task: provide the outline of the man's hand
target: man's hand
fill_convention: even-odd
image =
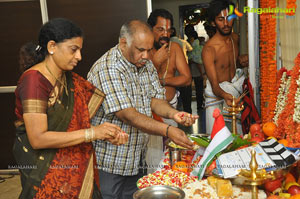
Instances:
[[[249,65],[249,58],[248,54],[243,54],[242,56],[241,54],[238,58],[238,59],[240,66],[244,67],[248,67]]]
[[[228,106],[232,106],[233,100],[233,96],[231,94],[227,93],[224,98],[225,101]],[[235,100],[235,104],[239,104],[241,105],[244,103],[242,103],[240,98],[234,98]]]
[[[193,144],[188,138],[184,132],[178,128],[171,126],[170,126],[168,130],[168,137],[176,144],[189,149],[193,149]]]
[[[128,141],[129,135],[127,133],[123,132],[121,133],[119,133],[116,137],[112,138],[105,139],[115,145],[120,146],[118,145],[126,144]]]
[[[190,126],[194,124],[196,119],[200,118],[199,117],[198,115],[194,115],[184,112],[177,112],[175,115],[174,113],[173,120],[180,124],[184,125],[185,126]]]
[[[153,60],[152,60],[156,67],[160,67],[161,65],[162,64],[168,59],[169,55],[169,50],[167,42],[166,44],[165,44],[158,50],[156,52],[153,56]]]
[[[228,106],[232,106],[232,104],[233,96],[231,94],[227,93],[226,94],[224,97],[224,99],[226,103]]]

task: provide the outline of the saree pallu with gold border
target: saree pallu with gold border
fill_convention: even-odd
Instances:
[[[42,149],[36,150],[32,148],[28,140],[24,124],[20,124],[17,128],[17,138],[15,142],[13,152],[18,165],[21,167],[20,171],[21,175],[22,191],[20,197],[25,199],[34,198],[45,198],[50,199],[59,198],[63,199],[76,198],[101,198],[99,191],[98,172],[94,166],[96,162],[92,143],[83,143],[74,146],[56,149]],[[66,72],[67,92],[69,93],[64,92],[58,101],[52,106],[48,107],[47,111],[48,123],[48,131],[52,131],[67,132],[82,129],[90,128],[90,119],[96,112],[103,101],[105,95],[88,82],[78,75],[70,72]]]

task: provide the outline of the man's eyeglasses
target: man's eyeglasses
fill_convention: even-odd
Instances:
[[[172,31],[174,30],[170,29],[167,30],[162,27],[156,27],[155,29],[157,32],[162,33],[166,32],[167,34],[171,34],[174,32]]]

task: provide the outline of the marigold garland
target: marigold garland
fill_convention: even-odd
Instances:
[[[275,57],[276,41],[276,24],[277,26],[276,19],[274,13],[261,13],[260,16],[260,60],[261,90],[260,94],[261,98],[261,118],[263,123],[271,121],[274,116],[274,112],[276,105],[277,90],[275,86],[277,77],[276,78],[276,73],[277,69]],[[276,8],[276,0],[260,0],[261,7],[266,8],[270,7],[271,8]]]
[[[291,8],[291,12],[286,12],[286,15],[292,16],[295,15],[295,12],[293,12],[292,9],[296,9],[294,10],[296,11],[297,6],[296,3],[297,0],[287,0],[286,3],[286,8],[290,10]]]
[[[298,109],[298,105],[295,104],[295,102],[300,100],[299,96],[300,94],[300,81],[299,83],[300,75],[300,52],[296,57],[295,61],[295,65],[293,68],[291,72],[291,81],[288,95],[287,96],[287,103],[284,109],[280,115],[279,115],[277,128],[275,133],[275,137],[280,138],[285,138],[289,141],[289,146],[294,147],[300,147],[300,123],[294,120],[294,116],[295,110],[299,115]]]

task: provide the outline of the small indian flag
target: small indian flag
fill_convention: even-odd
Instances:
[[[218,108],[216,108],[213,113],[213,118],[214,116],[215,120],[211,134],[211,139],[212,139],[210,143],[206,149],[203,156],[197,166],[191,173],[192,176],[198,176],[198,180],[202,179],[206,168],[208,164],[215,156],[215,155],[224,150],[227,146],[233,142],[234,138],[231,134],[231,133],[225,125],[224,119]]]

